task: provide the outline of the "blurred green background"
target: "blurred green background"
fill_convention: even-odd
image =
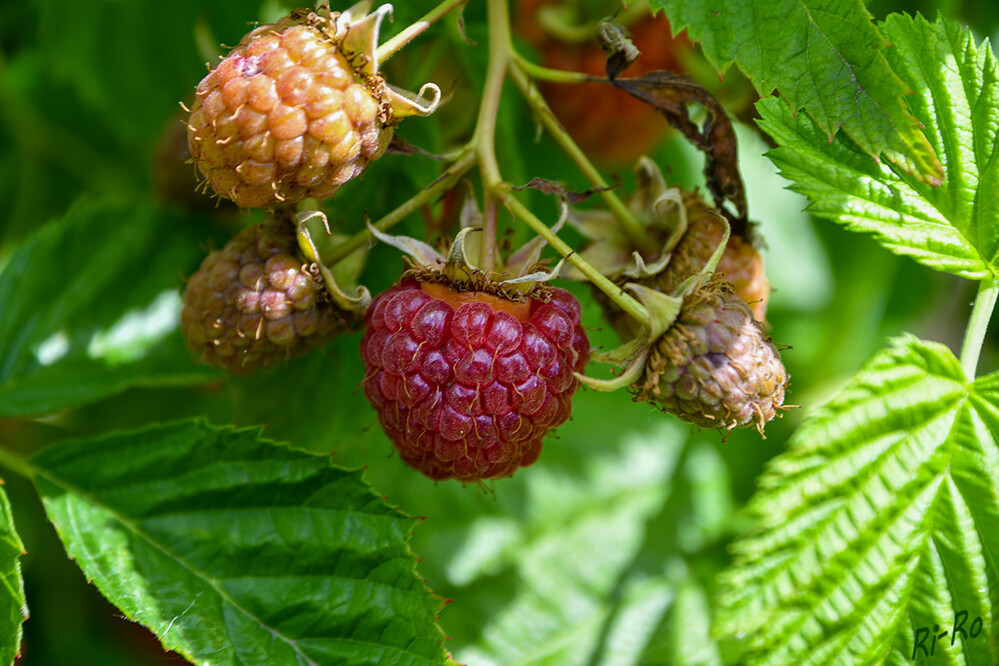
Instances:
[[[429,482],[399,463],[359,389],[358,333],[340,338],[324,352],[242,380],[210,375],[192,387],[151,380],[128,382],[110,398],[29,419],[0,419],[0,446],[25,453],[70,435],[97,433],[199,415],[217,424],[266,425],[269,437],[332,455],[338,465],[364,467],[375,490],[409,513],[425,517],[411,541],[429,587],[451,601],[440,620],[458,660],[470,663],[710,663],[722,656],[708,636],[712,579],[728,562],[726,546],[741,527],[737,511],[753,493],[755,480],[807,413],[829,398],[888,337],[905,330],[958,349],[975,285],[928,271],[828,222],[814,222],[763,155],[769,146],[750,124],[738,126],[751,217],[761,223],[774,290],[768,319],[792,378],[788,402],[802,406],[768,426],[765,441],[754,432],[735,432],[723,443],[717,433],[697,432],[621,394],[582,392],[575,399],[574,419],[549,440],[539,464],[487,489]],[[0,6],[0,271],[18,246],[58,220],[83,218],[82,210],[99,210],[80,244],[64,248],[68,258],[121,243],[140,225],[155,225],[134,261],[144,275],[125,274],[107,288],[70,336],[91,339],[128,315],[111,305],[138,283],[130,307],[162,325],[132,341],[123,364],[167,347],[171,361],[199,372],[179,344],[176,317],[183,277],[194,272],[209,247],[221,247],[239,228],[259,218],[193,196],[193,167],[183,164],[182,101],[189,101],[215,44],[236,44],[252,21],[274,20],[288,9],[275,2],[5,0]],[[26,623],[23,664],[159,664],[181,659],[160,652],[157,640],[105,602],[67,558],[27,481],[4,475],[17,526],[27,551],[22,561],[31,619]],[[483,1],[472,0],[465,13],[467,44],[452,19],[436,27],[385,66],[391,82],[413,89],[432,79],[454,94],[434,118],[408,120],[399,136],[430,151],[444,151],[469,139],[484,71],[486,34]],[[423,156],[388,156],[374,164],[363,178],[344,187],[328,207],[331,219],[346,232],[357,231],[429,182],[436,165]],[[514,184],[542,175],[583,190],[587,183],[546,137],[537,138],[535,124],[511,87],[504,100],[498,131],[501,168]],[[985,38],[999,31],[996,3],[942,2],[870,2],[875,18],[902,9],[959,18]],[[676,185],[699,184],[702,157],[671,133],[653,155]],[[58,319],[59,289],[90,278],[49,257],[26,270],[53,278],[51,297],[38,297],[37,310]],[[369,255],[363,281],[376,293],[392,283],[404,266],[397,250],[375,246]],[[573,287],[585,302],[585,318],[596,344],[614,345],[585,289]],[[389,32],[398,30],[433,6],[424,0],[398,4]],[[527,192],[523,199],[545,219],[555,219],[555,205],[539,193]],[[996,334],[983,353],[982,371],[996,367]],[[414,216],[403,225],[412,236],[425,236],[424,217]]]

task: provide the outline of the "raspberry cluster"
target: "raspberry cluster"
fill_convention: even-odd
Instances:
[[[573,372],[582,371],[589,358],[589,341],[580,323],[581,308],[575,297],[560,288],[543,289],[545,296],[518,304],[484,292],[456,292],[440,285],[409,278],[378,296],[367,313],[361,355],[368,373],[364,381],[365,394],[378,413],[381,424],[406,463],[433,479],[453,478],[466,481],[509,476],[518,468],[534,463],[540,453],[544,435],[570,418],[570,399],[579,386]]]

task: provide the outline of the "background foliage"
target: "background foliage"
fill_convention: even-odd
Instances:
[[[897,543],[914,570],[872,563],[871,599],[908,584],[912,615],[884,617],[884,629],[942,618],[961,602],[991,621],[995,573],[976,554],[997,550],[968,537],[997,517],[993,482],[981,470],[995,470],[995,337],[987,339],[979,379],[969,390],[956,360],[975,284],[886,251],[875,239],[803,213],[808,200],[788,190],[766,150],[799,190],[817,198],[813,212],[826,218],[870,192],[815,170],[817,145],[835,162],[870,160],[864,151],[905,149],[856,140],[849,125],[828,144],[835,123],[769,101],[760,108],[771,139],[747,123],[737,127],[751,216],[762,223],[774,293],[769,318],[793,379],[791,401],[803,406],[768,427],[768,439],[737,431],[724,444],[617,394],[579,393],[572,420],[548,441],[540,463],[486,490],[430,482],[400,464],[361,394],[357,334],[336,340],[325,352],[246,379],[230,379],[191,362],[177,330],[181,280],[249,218],[175,197],[156,175],[157,156],[177,151],[168,136],[180,126],[178,110],[204,72],[202,49],[237,42],[250,21],[273,19],[285,10],[275,2],[11,1],[0,7],[0,448],[23,457],[9,460],[0,505],[0,662],[9,663],[25,598],[24,664],[148,664],[169,660],[141,622],[155,628],[168,647],[213,663],[252,662],[276,638],[288,656],[324,663],[345,648],[310,640],[316,636],[365,637],[357,661],[409,663],[441,662],[440,630],[458,661],[470,663],[718,663],[741,660],[748,616],[764,621],[766,604],[782,597],[786,575],[815,575],[815,588],[795,601],[801,620],[788,635],[785,614],[752,647],[781,664],[799,636],[847,635],[853,619],[836,604],[837,579],[796,532],[790,545],[760,528],[809,521],[850,543],[851,528],[873,554],[888,552],[874,537],[894,515],[866,524],[862,514],[885,499],[880,466],[894,465],[913,472],[901,521],[927,514],[920,493],[939,490],[947,501],[932,505],[950,531],[900,524]],[[387,64],[392,81],[412,87],[426,80],[455,83],[454,99],[431,119],[406,121],[401,136],[434,152],[467,140],[484,71],[487,36],[483,3],[473,1],[464,13],[468,44],[449,20]],[[388,156],[340,192],[328,211],[340,227],[351,232],[424,186],[433,167],[425,158]],[[528,110],[513,93],[504,99],[497,141],[505,176],[516,183],[541,175],[584,189],[586,182],[545,136],[538,139]],[[945,266],[950,250],[916,259],[973,278],[993,271],[995,229],[973,213],[984,204],[954,196],[945,216],[987,251]],[[944,168],[977,163],[982,179],[995,178],[988,146],[979,142],[981,161],[958,162],[939,144],[967,123],[927,123],[927,103],[891,86],[903,144],[918,142],[899,108],[918,115]],[[990,3],[926,2],[918,7],[876,0],[867,7],[879,20],[900,8],[968,23],[979,39],[999,29],[999,12]],[[835,456],[836,429],[870,394],[887,403],[924,405],[896,422],[865,413],[871,431]],[[654,154],[677,184],[698,184],[702,158],[671,134]],[[396,251],[375,246],[364,279],[375,293],[392,283],[403,265]],[[917,205],[927,190],[918,162],[892,171],[917,217],[935,208]],[[306,580],[313,586],[353,585],[341,608],[311,608]],[[862,637],[857,654],[903,662],[908,645]],[[397,5],[394,29],[421,15],[432,2]],[[986,588],[949,589],[945,581],[955,565]],[[175,585],[160,606],[147,600],[141,581]],[[887,62],[910,88],[917,69],[888,52]],[[994,659],[995,643],[981,642],[955,660]],[[867,562],[844,546],[835,575]],[[523,200],[544,216],[555,210],[542,196],[526,192]],[[833,500],[801,513],[815,484]],[[778,572],[772,581],[749,565],[762,558]],[[854,493],[855,505],[839,507],[838,483]],[[583,321],[599,327],[599,310],[587,301]],[[762,602],[739,596],[738,589],[774,593]],[[766,464],[790,446],[797,448],[763,475]],[[421,237],[423,219],[413,216],[407,230]],[[722,65],[741,55],[707,52]],[[594,330],[594,342],[612,344],[612,334]],[[838,643],[814,658],[845,654]],[[790,557],[805,563],[799,570],[781,568]],[[929,64],[949,54],[920,51]],[[758,536],[732,543],[754,524]],[[253,586],[278,570],[285,579]],[[937,545],[920,551],[914,535]],[[844,182],[841,193],[818,185]],[[965,72],[984,65],[969,57]]]

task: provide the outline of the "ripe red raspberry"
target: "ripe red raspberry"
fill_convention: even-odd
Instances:
[[[299,254],[295,233],[291,225],[271,221],[244,229],[221,250],[212,252],[189,280],[185,290],[181,315],[181,328],[190,349],[211,365],[237,375],[245,375],[283,360],[311,352],[346,329],[345,317],[328,299],[320,278],[312,273]]]
[[[367,314],[361,353],[367,372],[363,388],[384,429],[405,462],[435,480],[452,478],[467,482],[508,476],[537,460],[545,434],[570,418],[570,399],[580,385],[573,372],[583,370],[589,358],[589,341],[580,323],[581,307],[573,294],[559,288],[541,287],[521,303],[480,291],[456,292],[450,285],[409,277],[375,298]]]
[[[214,191],[245,208],[270,207],[279,202],[294,203],[308,197],[323,199],[332,195],[342,184],[364,172],[370,162],[384,154],[392,134],[392,120],[387,89],[380,77],[367,75],[351,63],[355,55],[342,50],[343,37],[336,37],[331,20],[305,10],[297,10],[288,17],[253,30],[198,84],[189,123],[189,144],[194,161]]]

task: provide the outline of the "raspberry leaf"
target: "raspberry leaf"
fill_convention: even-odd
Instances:
[[[691,38],[700,42],[707,58],[723,73],[734,61],[751,80],[762,97],[767,97],[776,89],[793,112],[804,109],[829,141],[841,129],[865,152],[875,158],[883,153],[889,160],[925,182],[936,183],[944,176],[940,163],[902,98],[910,91],[885,57],[895,40],[878,32],[861,0],[834,2],[830,0],[785,0],[761,3],[749,0],[719,4],[700,0],[651,0],[653,10],[664,9],[676,33],[686,27]]]
[[[966,630],[978,616],[984,625],[982,636],[940,640],[935,649],[957,664],[996,663],[999,651],[990,637],[996,629],[992,610],[999,576],[999,373],[968,383],[955,356],[945,346],[904,335],[874,357],[833,401],[814,415],[791,439],[790,450],[776,459],[761,480],[761,489],[747,508],[755,527],[734,544],[735,560],[722,578],[717,632],[746,651],[739,663],[792,663],[803,659],[811,663],[908,663],[931,648],[927,636],[934,626],[950,628],[967,612]]]
[[[27,238],[12,254],[0,273],[0,412],[0,417],[26,416],[47,413],[103,398],[135,386],[172,386],[205,382],[218,375],[194,365],[175,330],[180,311],[180,272],[200,261],[202,236],[197,227],[205,221],[133,201],[106,199],[80,201],[61,219],[52,221]]]
[[[528,664],[635,663],[671,604],[676,578],[662,571],[661,553],[648,553],[649,544],[663,536],[650,521],[662,515],[670,497],[670,480],[682,474],[677,465],[685,446],[682,426],[663,424],[626,438],[618,451],[590,455],[579,471],[545,464],[560,454],[549,450],[530,474],[516,475],[517,491],[504,488],[499,498],[516,491],[516,498],[504,497],[520,518],[512,521],[508,515],[483,517],[467,528],[465,541],[454,554],[449,574],[454,582],[473,588],[490,584],[490,577],[503,573],[503,589],[517,591],[481,630],[481,638],[455,655],[461,663]],[[563,439],[576,445],[565,450],[577,456],[579,442],[587,440],[581,423],[574,438],[568,426],[562,430]],[[635,564],[646,555],[653,564],[648,570]],[[690,517],[689,510],[668,515]]]
[[[908,99],[915,114],[925,125],[924,131],[936,153],[945,156],[946,179],[939,188],[930,187],[905,172],[871,159],[857,144],[840,135],[830,143],[815,123],[802,113],[795,117],[787,107],[771,98],[757,104],[763,118],[761,126],[780,146],[769,154],[784,176],[794,181],[793,189],[808,196],[813,202],[809,210],[816,215],[839,221],[852,230],[871,233],[890,251],[911,257],[929,267],[978,280],[996,274],[999,251],[999,209],[994,202],[999,196],[999,173],[993,168],[999,118],[999,68],[987,43],[976,46],[969,31],[943,19],[931,23],[919,16],[892,15],[881,27],[894,46],[886,55],[896,71],[903,73],[917,92]]]
[[[21,653],[22,623],[28,618],[28,614],[19,559],[24,552],[24,547],[15,529],[7,493],[0,487],[0,627],[4,627],[0,634],[0,664],[12,664]]]
[[[196,420],[68,442],[52,448],[33,458],[35,484],[69,554],[104,595],[132,619],[152,629],[166,646],[197,663],[228,664],[246,663],[289,664],[364,663],[432,664],[450,663],[435,619],[443,601],[431,593],[417,574],[408,541],[416,520],[389,506],[354,472],[332,466],[327,459],[261,438],[257,429],[216,428]]]

